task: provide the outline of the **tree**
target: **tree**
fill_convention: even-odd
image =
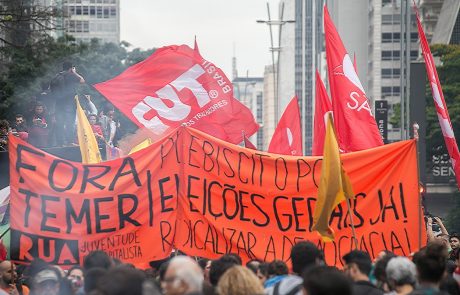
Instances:
[[[83,75],[87,83],[80,91],[93,96],[93,100],[101,110],[107,101],[97,92],[90,85],[110,79],[119,74],[128,67],[146,58],[153,53],[153,49],[145,51],[138,49],[128,51],[129,43],[123,42],[119,45],[111,43],[100,43],[96,38],[89,43],[76,43],[72,37],[68,36],[56,40],[47,36],[33,42],[29,42],[20,48],[12,47],[0,48],[0,53],[7,57],[5,64],[8,71],[0,75],[0,118],[13,119],[15,113],[26,113],[31,104],[42,91],[48,87],[50,81],[62,68],[62,61],[71,60],[77,67],[77,71]],[[129,120],[123,117],[125,126],[132,125]]]
[[[451,120],[454,133],[457,137],[457,144],[460,134],[460,74],[460,46],[456,45],[438,45],[432,45],[432,51],[433,55],[439,57],[442,65],[437,67],[438,74],[440,79],[444,96]],[[432,98],[431,89],[428,84],[426,97],[427,101],[427,135],[426,139],[427,145],[427,159],[431,159],[432,151],[441,146],[445,148],[444,138],[441,131],[435,106]]]
[[[439,57],[442,64],[437,69],[445,100],[450,116],[453,129],[457,140],[457,145],[460,137],[460,52],[460,46],[456,45],[431,45],[433,55]],[[427,84],[427,107],[426,111],[427,117],[427,135],[426,139],[427,149],[427,160],[430,160],[435,151],[441,149],[443,153],[447,153],[441,129],[439,123],[435,106],[433,100],[430,86]],[[448,212],[446,224],[450,232],[460,231],[460,193],[457,192],[453,198],[456,199],[456,205]]]
[[[57,7],[48,5],[46,6],[37,5],[36,0],[0,0],[0,30],[3,34],[0,34],[0,40],[3,44],[3,46],[22,47],[32,40],[38,39],[48,34],[57,28],[57,20],[62,16],[62,12]]]

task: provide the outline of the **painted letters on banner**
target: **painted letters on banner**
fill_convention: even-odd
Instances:
[[[190,255],[215,258],[224,253],[237,253],[244,259],[257,258],[265,260],[281,259],[288,262],[291,245],[300,240],[308,239],[319,245],[325,252],[327,263],[341,266],[341,256],[353,248],[352,234],[346,208],[342,203],[334,211],[331,217],[331,226],[337,234],[333,243],[323,243],[316,232],[311,230],[322,159],[318,157],[297,157],[271,154],[238,147],[193,129],[180,127],[146,148],[125,157],[106,162],[85,165],[57,158],[31,146],[14,136],[10,137],[11,207],[11,257],[15,262],[27,263],[37,256],[52,264],[69,265],[80,263],[91,250],[103,250],[113,257],[138,265],[166,257],[176,248]],[[382,250],[388,249],[399,255],[408,255],[419,247],[419,233],[418,186],[415,141],[406,141],[364,151],[342,155],[343,164],[351,179],[356,196],[352,203],[352,211],[359,247],[374,257]]]
[[[118,76],[108,81],[93,86],[100,92],[137,125],[142,128],[147,128],[160,135],[181,125],[192,127],[229,142],[237,144],[243,141],[242,133],[251,136],[260,128],[249,109],[233,97],[233,86],[222,70],[201,56],[197,47],[193,49],[185,45],[178,46],[174,45],[161,48],[145,60],[129,68]]]

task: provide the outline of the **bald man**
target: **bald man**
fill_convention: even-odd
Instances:
[[[204,278],[202,270],[199,266],[198,263],[189,257],[185,256],[175,256],[170,262],[165,274],[164,279],[161,284],[165,295],[169,295],[202,294],[202,287]]]
[[[0,263],[0,288],[4,293],[0,293],[1,294],[5,294],[19,295],[19,293],[16,287],[15,283],[17,275],[16,272],[16,268],[14,264],[10,261],[6,260]],[[23,294],[28,294],[28,288],[26,293]]]

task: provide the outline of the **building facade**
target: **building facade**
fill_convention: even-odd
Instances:
[[[369,10],[368,14],[369,20],[368,69],[368,97],[372,103],[378,100],[384,100],[388,101],[388,118],[399,117],[401,96],[405,96],[404,92],[409,88],[405,85],[401,90],[401,70],[402,66],[401,59],[406,57],[405,49],[401,55],[401,35],[404,39],[405,33],[401,34],[401,0],[369,0]],[[415,20],[415,16],[411,9],[410,26],[410,39],[406,50],[410,51],[410,60],[417,60],[419,53],[418,35]],[[400,124],[392,124],[390,123],[388,127],[388,141],[396,141],[402,139]]]
[[[275,111],[276,113],[275,104],[275,96],[274,92],[275,88],[274,79],[274,71],[273,66],[266,66],[264,72],[263,96],[264,100],[263,109],[263,126],[262,126],[264,142],[264,150],[268,150],[269,145],[275,129],[278,122],[275,119]]]
[[[285,108],[295,94],[297,95],[300,109],[304,144],[304,154],[308,155],[311,154],[313,130],[313,124],[315,85],[315,70],[321,68],[321,53],[324,47],[322,30],[323,0],[282,0],[280,5],[284,5],[284,14],[283,19],[288,20],[295,20],[294,24],[285,23],[282,27],[279,61],[279,69],[278,92],[279,101],[277,113],[279,119]]]
[[[77,41],[84,42],[88,42],[95,37],[103,42],[110,42],[118,44],[120,41],[120,0],[61,0],[64,14],[63,24],[65,33],[73,36]]]
[[[263,114],[264,100],[264,78],[260,77],[235,77],[232,82],[234,91],[234,96],[247,107],[251,110],[257,122],[261,127],[254,135],[249,138],[252,143],[260,150],[264,150],[264,131],[262,127],[264,122]]]

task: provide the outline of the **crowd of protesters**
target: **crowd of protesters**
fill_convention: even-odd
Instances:
[[[0,151],[6,151],[8,148],[8,134],[11,133],[39,148],[71,146],[78,144],[76,133],[76,105],[74,97],[80,84],[85,84],[84,78],[77,72],[75,67],[69,62],[64,62],[62,71],[57,74],[50,82],[42,86],[43,90],[30,104],[29,108],[20,113],[16,113],[14,121],[0,120]],[[101,146],[106,145],[113,147],[117,140],[120,126],[119,122],[115,117],[115,112],[113,106],[109,104],[99,110],[98,111],[89,94],[78,95],[80,104],[88,117],[90,123],[97,140]]]
[[[65,271],[58,267],[50,265],[39,259],[35,260],[28,266],[17,266],[9,261],[0,262],[0,294],[64,295],[116,295],[120,294],[169,295],[332,295],[345,295],[400,295],[409,294],[413,295],[460,294],[460,248],[456,239],[447,247],[442,241],[436,240],[409,257],[398,256],[391,252],[383,250],[373,262],[367,252],[356,250],[351,251],[342,257],[343,269],[326,265],[323,252],[312,243],[307,241],[299,242],[292,247],[289,264],[279,260],[264,262],[252,260],[243,265],[241,258],[235,254],[226,254],[214,260],[186,256],[179,253],[172,253],[170,257],[163,260],[150,262],[150,269],[140,270],[131,265],[112,258],[102,251],[95,251],[86,256],[82,266],[75,266]]]

